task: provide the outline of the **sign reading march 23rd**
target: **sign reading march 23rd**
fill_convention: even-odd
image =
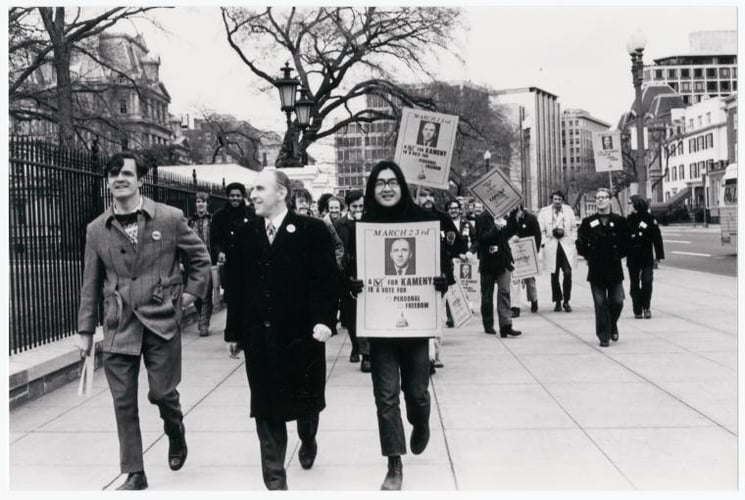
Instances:
[[[386,224],[356,222],[357,275],[364,283],[363,292],[359,294],[357,305],[357,335],[361,337],[429,337],[439,335],[440,326],[439,321],[442,304],[439,293],[434,289],[433,278],[440,275],[440,234],[439,221]]]
[[[430,187],[444,189],[448,188],[450,166],[455,142],[459,117],[457,116],[403,107],[394,159],[401,168],[408,183]]]

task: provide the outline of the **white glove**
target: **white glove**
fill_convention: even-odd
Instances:
[[[330,328],[323,324],[316,324],[313,329],[313,338],[318,341],[324,343],[330,338],[332,333]]]

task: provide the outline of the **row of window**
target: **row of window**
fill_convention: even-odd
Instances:
[[[692,153],[712,148],[714,147],[713,132],[693,138],[689,139],[688,146],[689,153]],[[684,143],[682,140],[669,146],[668,156],[673,157],[677,155],[685,153],[684,147]]]
[[[356,123],[351,123],[337,131],[337,137],[351,134],[390,133],[393,129],[396,123],[389,121],[379,121],[371,123],[364,123],[360,124]]]
[[[687,68],[655,69],[653,73],[655,80],[674,79],[690,79],[692,74],[694,79],[703,79],[704,75],[708,79],[718,78],[725,79],[737,79],[737,67],[722,67],[718,68],[714,67],[705,68],[701,67]],[[646,72],[645,78],[648,79],[648,73]]]
[[[708,160],[696,162],[689,164],[688,178],[692,180],[699,179],[702,175],[707,173],[713,166],[714,162],[713,158]],[[667,182],[681,180],[686,180],[686,175],[685,166],[683,165],[670,167],[665,176],[665,181]]]
[[[363,176],[354,176],[352,177],[339,177],[338,180],[339,186],[346,186],[361,187],[363,184]]]
[[[730,82],[728,81],[710,81],[706,82],[700,81],[696,81],[691,86],[691,82],[682,82],[679,84],[676,82],[666,82],[670,87],[677,92],[682,93],[688,93],[692,92],[699,93],[729,93],[737,90],[737,81]]]

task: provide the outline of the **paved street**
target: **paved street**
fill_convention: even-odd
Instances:
[[[443,356],[445,367],[432,376],[432,440],[422,456],[404,456],[404,490],[731,490],[737,487],[737,373],[736,282],[734,278],[662,267],[656,275],[652,320],[634,320],[628,298],[620,324],[620,341],[607,349],[599,348],[594,333],[592,308],[584,264],[576,272],[573,314],[551,312],[547,277],[539,278],[539,314],[524,312],[514,325],[525,333],[519,338],[502,339],[482,334],[477,317],[462,329],[446,331]],[[156,409],[147,402],[144,388],[139,392],[146,467],[151,490],[263,490],[254,422],[247,417],[249,396],[243,363],[227,357],[220,333],[200,339],[191,325],[185,332],[181,390],[190,456],[183,470],[171,473],[166,464],[167,443]],[[86,398],[76,396],[76,382],[10,412],[10,486],[12,490],[108,490],[119,485],[118,451],[111,398],[102,373],[97,371],[93,396]],[[288,483],[293,490],[378,490],[387,467],[380,454],[370,377],[348,362],[349,344],[345,334],[331,338],[327,348],[328,369],[327,408],[321,415],[318,458],[312,470],[302,470],[297,461],[298,438],[291,424],[288,452]],[[225,313],[218,314],[212,331],[221,332]]]
[[[661,226],[665,249],[666,259],[662,265],[672,267],[736,277],[737,271],[737,258],[736,247],[728,245],[720,245],[720,229],[718,225],[712,225],[705,229],[700,223],[697,227],[689,226]]]

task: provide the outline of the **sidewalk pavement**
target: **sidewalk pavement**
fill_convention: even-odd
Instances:
[[[734,490],[737,486],[737,362],[736,279],[662,267],[655,274],[652,320],[634,319],[628,296],[619,325],[620,341],[603,350],[595,337],[592,304],[584,263],[579,265],[574,277],[573,313],[552,312],[548,276],[538,278],[540,312],[531,315],[525,301],[514,326],[524,332],[521,337],[504,339],[482,333],[478,316],[462,328],[445,330],[442,357],[445,366],[431,377],[431,441],[422,456],[404,456],[404,490]],[[213,318],[212,336],[199,338],[193,325],[183,335],[183,378],[180,387],[190,454],[183,470],[171,473],[167,465],[167,443],[156,408],[147,402],[145,369],[140,379],[140,414],[150,490],[263,490],[254,421],[248,417],[249,395],[243,361],[228,359],[222,337],[224,311]],[[11,490],[95,490],[116,488],[121,482],[113,407],[103,372],[98,369],[91,397],[76,396],[76,382],[10,411],[9,481]],[[303,471],[297,460],[298,438],[293,424],[289,424],[288,483],[292,490],[378,490],[387,469],[380,452],[370,376],[348,361],[350,344],[343,330],[327,343],[327,407],[321,414],[316,465]]]

